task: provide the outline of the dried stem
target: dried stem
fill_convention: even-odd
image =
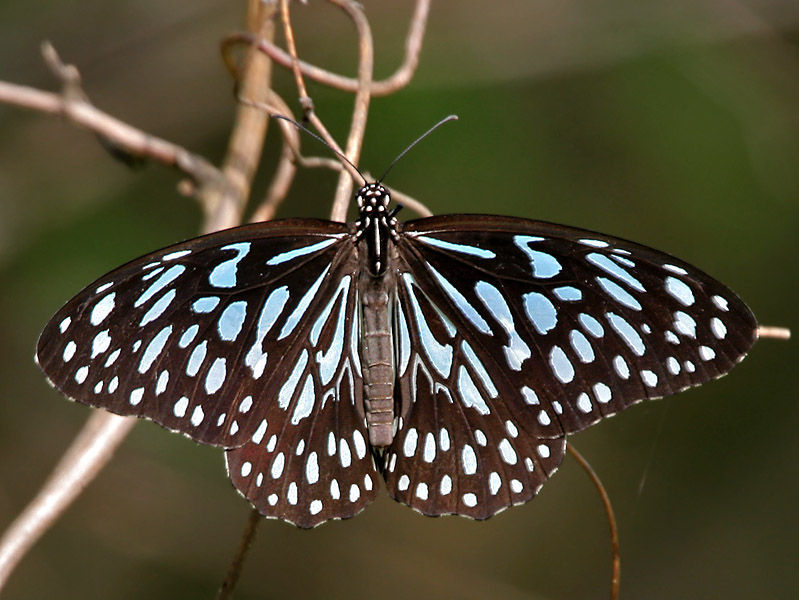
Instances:
[[[372,96],[385,96],[394,93],[409,83],[413,76],[418,65],[429,12],[430,0],[417,0],[411,20],[408,34],[405,45],[405,54],[402,65],[388,78],[372,82],[369,90]],[[287,68],[292,68],[292,56],[274,44],[254,39],[252,35],[241,32],[233,34],[224,40],[222,46],[223,55],[227,56],[232,48],[244,44],[256,43],[259,50],[269,55],[275,63]],[[315,81],[343,91],[356,92],[359,88],[359,80],[339,75],[300,60],[298,66],[303,75]],[[232,70],[231,63],[226,57],[226,62]]]
[[[48,45],[44,47],[45,60],[61,80],[64,90],[60,96],[21,86],[0,82],[0,101],[53,114],[63,114],[72,121],[87,127],[123,150],[135,156],[147,157],[184,170],[198,186],[196,195],[202,200],[205,211],[204,231],[213,231],[238,224],[264,140],[268,118],[262,111],[246,106],[240,107],[232,134],[227,157],[222,171],[215,168],[210,163],[178,146],[144,133],[94,108],[87,100],[80,87],[80,79],[77,69],[61,62],[53,48]],[[71,445],[47,482],[0,541],[0,588],[25,553],[74,500],[109,460],[136,420],[98,411],[93,414]],[[253,50],[241,84],[241,91],[260,101],[269,90],[270,61],[264,54]],[[259,35],[270,35],[271,9],[257,0],[250,0],[250,23],[256,23]]]
[[[264,112],[248,104],[239,104],[222,171],[231,185],[225,194],[211,188],[204,195],[204,205],[211,206],[206,232],[230,227],[240,224],[255,172],[260,160],[269,120]],[[254,102],[265,102],[270,95],[272,62],[252,45],[244,59],[244,66],[239,84],[239,95]],[[274,5],[256,0],[248,0],[248,28],[255,33],[257,39],[271,40],[274,35],[274,25],[272,20],[275,10]]]
[[[253,508],[250,512],[244,531],[235,555],[232,560],[228,571],[224,580],[217,593],[216,600],[226,600],[230,595],[237,585],[246,555],[250,548],[258,526],[262,518],[259,512]]]
[[[274,218],[277,209],[286,197],[293,182],[297,170],[296,165],[299,156],[300,138],[299,133],[295,127],[284,121],[279,121],[283,140],[279,161],[264,199],[255,210],[250,220],[252,222],[268,221]],[[269,105],[262,107],[271,114],[280,114],[294,118],[286,102],[277,93],[271,92]]]
[[[20,85],[0,81],[0,102],[49,114],[62,115],[72,122],[91,130],[117,148],[133,156],[153,160],[165,165],[179,169],[191,178],[200,187],[224,187],[224,175],[208,161],[180,146],[144,132],[98,109],[91,104],[80,86],[80,76],[75,66],[63,64],[50,43],[44,42],[42,49],[46,64],[62,83],[62,93],[58,94]]]
[[[572,444],[567,444],[568,450],[588,475],[600,495],[606,514],[610,532],[612,558],[611,581],[610,600],[618,600],[619,595],[621,562],[618,531],[617,524],[610,499],[600,479],[585,458],[576,450]]]
[[[774,339],[789,340],[791,336],[791,330],[788,328],[776,326],[758,326],[757,331],[758,338],[769,338]]]
[[[355,23],[359,38],[358,51],[359,58],[358,65],[358,86],[355,96],[353,113],[350,131],[344,153],[353,164],[358,164],[367,120],[374,63],[373,44],[371,29],[363,11],[362,6],[352,0],[329,0],[334,4],[342,8]],[[331,216],[331,221],[345,221],[350,197],[352,192],[352,180],[348,173],[342,171],[337,184]]]
[[[286,42],[291,60],[291,68],[294,74],[299,97],[299,101],[305,116],[314,111],[313,101],[309,97],[299,65],[299,59],[297,53],[293,29],[289,14],[289,0],[280,0],[281,14],[281,18],[283,25]]]
[[[93,413],[36,496],[12,523],[0,540],[0,590],[4,586],[17,564],[31,547],[67,508],[110,460],[115,450],[136,422],[136,418],[120,416],[98,410]]]

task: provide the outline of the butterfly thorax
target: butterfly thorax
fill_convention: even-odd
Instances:
[[[372,183],[364,186],[357,193],[356,198],[359,209],[359,218],[356,224],[356,239],[366,246],[367,260],[365,265],[369,274],[375,277],[379,277],[385,274],[388,264],[388,250],[389,238],[396,236],[397,221],[389,210],[390,196],[387,189],[378,183]]]
[[[368,184],[359,190],[357,197],[359,209],[359,219],[356,224],[356,239],[361,250],[361,268],[359,281],[360,311],[362,334],[360,351],[363,375],[365,412],[370,444],[378,449],[389,446],[393,439],[395,370],[394,365],[394,348],[391,319],[393,308],[394,272],[390,269],[396,250],[390,239],[396,235],[396,220],[388,211],[390,197],[386,189],[379,184]]]

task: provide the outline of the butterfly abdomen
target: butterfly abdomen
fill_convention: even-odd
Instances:
[[[365,412],[371,446],[382,447],[390,445],[393,440],[394,398],[394,383],[395,379],[393,338],[391,326],[391,298],[387,290],[393,289],[393,273],[388,270],[384,276],[374,277],[366,273],[362,274],[360,284],[362,323],[361,355],[363,378]]]

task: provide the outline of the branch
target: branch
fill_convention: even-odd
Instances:
[[[204,232],[227,228],[240,224],[255,172],[260,160],[269,121],[269,117],[263,111],[245,103],[239,105],[222,170],[231,187],[220,192],[211,188],[203,196],[205,204],[213,208],[208,216],[210,220]],[[242,78],[239,82],[239,95],[254,102],[264,102],[269,98],[271,83],[271,60],[251,46],[245,58]],[[256,0],[248,0],[248,23],[251,30],[255,32],[255,39],[272,40],[274,35],[274,25],[272,21],[275,11],[274,5]]]
[[[136,422],[136,418],[119,416],[105,411],[95,410],[36,496],[12,523],[0,540],[0,588],[1,590],[18,563],[30,548],[67,508],[110,460],[115,450]]]
[[[358,85],[355,97],[353,114],[345,154],[353,164],[358,164],[368,113],[374,62],[373,42],[370,27],[361,5],[352,0],[329,0],[342,8],[355,23],[359,38]],[[352,191],[352,178],[346,173],[342,171],[339,177],[331,213],[331,220],[342,222],[346,220],[347,209]]]
[[[399,68],[388,78],[372,82],[369,90],[372,96],[380,97],[392,94],[408,84],[414,75],[418,65],[429,12],[430,0],[417,0],[411,20],[408,34],[406,38],[404,59]],[[222,51],[229,69],[233,69],[232,64],[226,56],[235,45],[256,43],[259,50],[265,53],[276,63],[286,68],[292,68],[293,61],[291,55],[272,43],[254,39],[252,35],[242,32],[231,34],[222,44]],[[298,66],[303,75],[315,81],[343,91],[356,92],[359,88],[359,80],[334,73],[300,60]]]
[[[61,81],[64,90],[59,94],[48,92],[25,86],[0,81],[0,103],[26,108],[49,114],[62,115],[72,122],[91,130],[117,148],[135,157],[150,159],[170,167],[176,168],[188,175],[198,186],[224,187],[224,175],[208,161],[180,146],[142,131],[98,109],[92,105],[81,88],[79,75],[75,66],[63,64],[51,44],[44,42],[42,50],[46,64]]]

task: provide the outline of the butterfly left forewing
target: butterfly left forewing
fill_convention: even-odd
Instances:
[[[55,387],[73,399],[120,414],[146,417],[201,442],[231,447],[242,445],[255,434],[267,410],[272,410],[291,370],[310,343],[298,334],[318,304],[322,308],[335,295],[342,277],[354,278],[357,268],[357,255],[344,225],[317,220],[290,220],[242,227],[202,237],[149,254],[103,276],[66,304],[47,325],[38,341],[37,360]]]

